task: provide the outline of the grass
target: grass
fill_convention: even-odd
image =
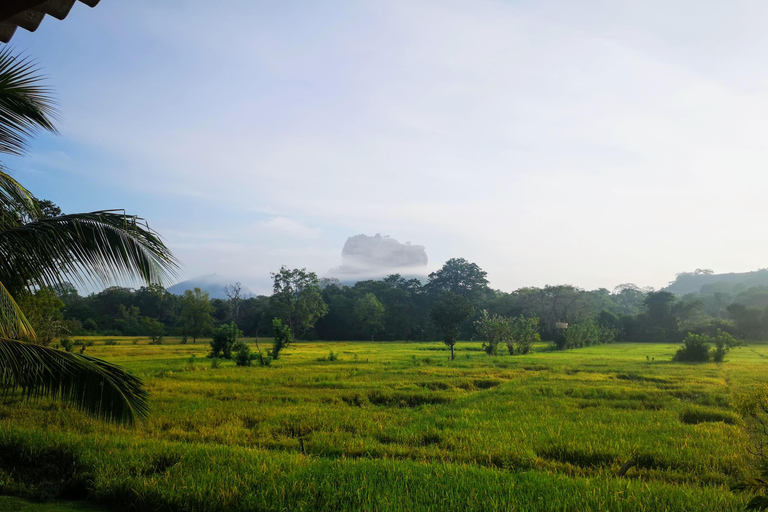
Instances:
[[[256,510],[741,510],[747,497],[730,494],[727,486],[750,471],[747,441],[730,406],[737,394],[768,381],[763,360],[768,354],[768,345],[755,345],[731,351],[728,363],[695,365],[669,362],[677,346],[650,344],[618,344],[561,352],[535,352],[531,355],[487,357],[475,342],[458,343],[456,361],[450,362],[448,349],[439,343],[297,343],[269,367],[237,367],[228,360],[213,368],[204,342],[183,345],[172,339],[159,346],[122,337],[112,346],[99,337],[85,352],[123,365],[145,379],[152,396],[152,417],[132,429],[97,422],[55,402],[18,403],[11,399],[0,407],[0,493],[33,498],[85,498],[106,508],[207,511]],[[620,467],[631,459],[635,464],[620,478]],[[329,349],[339,358],[328,361]]]

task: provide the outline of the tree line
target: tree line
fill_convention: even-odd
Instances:
[[[688,333],[714,335],[719,330],[742,340],[768,340],[768,287],[752,287],[733,295],[725,293],[676,295],[624,283],[613,290],[586,290],[568,285],[522,288],[509,293],[489,288],[486,272],[476,264],[457,257],[446,262],[442,268],[429,275],[426,281],[393,274],[379,280],[366,280],[347,286],[332,278],[320,278],[304,269],[282,268],[272,275],[274,284],[272,296],[240,297],[238,284],[228,287],[228,299],[210,299],[207,292],[195,288],[177,297],[156,284],[134,289],[114,287],[82,297],[72,285],[40,289],[20,299],[42,343],[66,335],[78,335],[181,336],[192,342],[211,334],[215,328],[232,323],[247,337],[273,337],[273,319],[278,318],[288,327],[295,338],[325,340],[415,340],[475,339],[486,341],[482,319],[504,332],[519,331],[525,319],[536,319],[536,332],[542,340],[553,342],[558,349],[572,348],[615,340],[646,342],[680,342]],[[461,319],[448,326],[448,319]]]

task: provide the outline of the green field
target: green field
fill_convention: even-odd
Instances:
[[[0,410],[0,493],[32,498],[85,499],[107,509],[202,511],[263,510],[633,510],[741,510],[748,497],[729,493],[728,486],[750,471],[747,440],[731,407],[737,395],[767,382],[768,345],[752,345],[732,350],[726,363],[690,365],[669,362],[677,346],[654,344],[614,344],[564,352],[548,352],[543,344],[531,355],[487,357],[477,342],[459,342],[456,361],[449,361],[447,348],[440,343],[296,343],[270,368],[241,368],[228,361],[213,369],[205,343],[181,345],[172,339],[160,347],[119,337],[117,345],[106,346],[101,337],[85,353],[119,363],[145,379],[151,393],[152,417],[132,428],[103,424],[56,403],[7,400]],[[617,476],[622,465],[631,460],[634,464],[623,477]],[[336,362],[326,360],[330,350],[340,357]]]

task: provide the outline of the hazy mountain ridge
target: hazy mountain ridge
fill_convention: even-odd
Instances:
[[[679,295],[691,293],[738,292],[756,286],[768,286],[768,269],[760,269],[748,272],[716,274],[709,270],[699,269],[693,272],[686,272],[678,274],[675,280],[663,290]]]
[[[194,288],[199,288],[204,291],[208,292],[211,299],[227,299],[224,289],[226,286],[235,284],[237,280],[227,278],[214,273],[207,275],[197,277],[184,281],[178,283],[168,288],[167,291],[176,295],[183,295],[186,290],[194,290]],[[248,287],[243,285],[241,289],[241,298],[247,298],[255,295]]]

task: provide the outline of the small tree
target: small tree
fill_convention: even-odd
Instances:
[[[151,344],[161,345],[164,336],[165,328],[163,323],[153,318],[147,317],[142,317],[141,322],[141,328],[143,332],[151,338]]]
[[[518,354],[527,354],[532,350],[533,344],[541,340],[538,331],[539,320],[536,316],[527,318],[520,314],[512,323],[511,332],[511,338],[507,341],[507,345],[510,355],[514,355],[515,347]]]
[[[224,292],[228,299],[228,305],[233,322],[237,323],[240,309],[243,300],[241,296],[241,292],[242,286],[240,282],[237,282],[233,285],[228,285],[224,287]]]
[[[720,329],[717,329],[716,333],[712,340],[715,345],[715,349],[710,352],[713,361],[717,363],[723,362],[726,355],[731,348],[742,345],[742,342],[736,339],[728,333],[724,332]]]
[[[208,293],[203,291],[198,287],[193,290],[186,290],[180,300],[180,304],[181,308],[180,313],[182,328],[185,335],[190,335],[193,339],[193,343],[196,343],[196,339],[210,332],[213,327],[213,306],[211,305]]]
[[[293,335],[289,326],[287,325],[283,325],[282,321],[278,318],[273,318],[273,324],[274,338],[273,347],[269,355],[273,359],[278,359],[281,351],[293,342]]]
[[[500,343],[505,342],[509,345],[511,338],[511,327],[508,319],[497,315],[489,315],[487,310],[483,310],[479,319],[474,323],[476,331],[480,339],[483,340],[483,348],[489,356],[493,356],[497,355],[498,347]]]
[[[438,302],[434,305],[430,311],[430,316],[432,320],[443,334],[443,339],[445,344],[450,347],[451,355],[451,359],[455,360],[455,346],[461,331],[461,324],[473,315],[474,309],[468,300],[451,292],[443,292]]]
[[[235,344],[242,335],[242,333],[233,322],[229,324],[223,325],[214,331],[211,343],[211,351],[208,357],[213,358],[219,358],[232,359],[232,351]]]
[[[354,309],[357,317],[366,335],[370,335],[372,342],[376,333],[380,333],[384,328],[385,308],[373,293],[367,293],[356,300]]]
[[[67,333],[67,329],[64,323],[62,311],[64,304],[60,298],[50,288],[42,288],[32,293],[23,294],[18,302],[20,307],[25,313],[27,319],[34,329],[36,337],[26,336],[24,340],[47,346],[55,339]]]

